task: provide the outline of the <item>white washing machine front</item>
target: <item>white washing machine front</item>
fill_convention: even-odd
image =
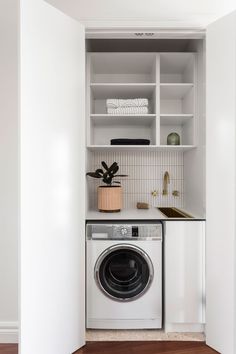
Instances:
[[[93,328],[161,328],[162,324],[162,244],[161,240],[131,240],[116,241],[118,240],[87,240],[87,328]]]

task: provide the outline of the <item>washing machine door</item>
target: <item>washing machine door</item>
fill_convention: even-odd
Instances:
[[[143,250],[136,246],[128,244],[119,244],[109,248],[102,253],[98,259],[95,266],[95,278],[99,287],[106,295],[115,300],[120,301],[131,301],[136,299],[143,295],[149,288],[153,279],[154,271],[152,263],[148,255]]]

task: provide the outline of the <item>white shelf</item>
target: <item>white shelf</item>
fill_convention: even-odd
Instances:
[[[187,151],[196,148],[196,146],[194,145],[180,145],[176,146],[168,145],[88,145],[87,148],[90,151],[138,151],[136,150],[143,151]]]
[[[134,124],[134,125],[138,124],[142,125],[146,125],[148,126],[152,124],[156,118],[156,115],[154,114],[138,115],[140,114],[130,115],[119,115],[99,114],[91,114],[90,117],[92,122],[95,126],[102,125],[107,125],[111,126],[121,124],[125,126]]]
[[[118,115],[112,114],[108,114],[104,113],[106,114],[90,114],[90,117],[93,119],[104,117],[106,118],[121,117],[130,117],[134,118],[141,117],[154,117],[157,115],[155,114],[116,114]]]
[[[163,125],[183,125],[188,121],[194,117],[193,114],[160,114],[160,124]]]
[[[192,83],[161,83],[160,86],[160,98],[163,99],[183,99],[190,91],[194,86],[194,84]]]
[[[155,91],[156,85],[155,83],[98,83],[100,84],[95,83],[91,83],[90,86],[93,96],[96,99],[119,98],[129,99],[130,98],[152,98]]]
[[[185,151],[192,150],[192,149],[196,148],[196,145],[175,145],[177,146],[173,145],[160,145],[159,147],[164,150],[171,151]]]

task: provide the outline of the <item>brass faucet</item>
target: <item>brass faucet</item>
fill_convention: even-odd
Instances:
[[[170,183],[170,179],[168,171],[166,171],[164,175],[163,186],[163,195],[167,195],[168,193],[168,184]]]

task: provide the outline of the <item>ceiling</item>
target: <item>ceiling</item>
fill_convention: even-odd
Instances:
[[[122,26],[124,25],[129,27],[146,23],[151,26],[176,27],[203,27],[226,14],[236,10],[236,0],[147,0],[60,0],[45,0],[54,6],[71,16],[81,21],[89,27],[97,26],[102,23],[102,24]]]

